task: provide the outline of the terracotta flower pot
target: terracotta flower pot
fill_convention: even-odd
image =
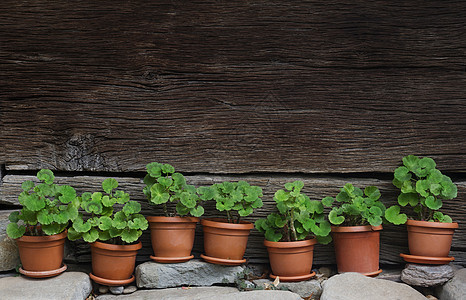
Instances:
[[[430,257],[448,257],[451,246],[454,230],[458,227],[458,223],[449,223],[433,222],[409,220],[406,222],[408,233],[408,239],[410,254],[412,255]]]
[[[374,276],[378,274],[382,271],[379,267],[380,230],[382,230],[382,226],[368,226],[332,226],[331,230],[333,239],[338,271],[339,273],[350,272],[356,272],[361,273],[367,276]]]
[[[201,255],[202,258],[208,262],[216,264],[227,265],[239,265],[247,261],[243,257],[245,252],[250,231],[254,226],[252,223],[244,221],[238,224],[230,223],[223,219],[202,219],[201,223],[203,227],[204,235],[204,245],[205,255]]]
[[[307,240],[288,242],[274,242],[265,240],[263,244],[267,247],[270,263],[272,270],[271,278],[275,278],[279,275],[280,281],[299,281],[306,280],[314,276],[315,272],[311,273],[313,260],[313,254],[314,246],[316,243],[316,238]]]
[[[142,247],[142,243],[140,242],[136,244],[128,245],[116,245],[99,242],[90,243],[91,248],[92,264],[92,272],[89,276],[96,282],[104,285],[113,286],[121,286],[134,281],[134,276],[132,274],[134,270],[137,252]]]
[[[18,246],[20,258],[22,265],[20,272],[26,276],[39,278],[44,277],[49,277],[57,275],[66,270],[66,266],[63,265],[64,247],[65,240],[67,235],[67,230],[59,234],[48,236],[23,236],[17,239],[16,242]]]
[[[151,241],[154,254],[155,255],[150,257],[155,261],[161,263],[175,263],[188,261],[194,257],[191,253],[193,246],[195,235],[196,224],[200,219],[196,217],[158,217],[150,216],[146,218],[148,220],[151,232]]]

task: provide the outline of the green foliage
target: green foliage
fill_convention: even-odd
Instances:
[[[255,225],[256,229],[265,234],[265,239],[271,241],[297,241],[306,239],[311,235],[316,236],[319,242],[323,244],[328,244],[331,240],[330,233],[331,227],[329,222],[324,219],[324,207],[321,201],[310,200],[308,196],[301,192],[304,185],[302,181],[293,181],[285,184],[285,190],[280,189],[275,193],[274,198],[278,212],[269,214],[267,218],[256,220]],[[326,199],[328,205],[330,199]]]
[[[384,214],[386,209],[383,203],[378,200],[381,196],[379,189],[374,186],[368,186],[363,191],[349,183],[347,183],[340,191],[336,198],[328,197],[323,198],[322,201],[323,206],[331,208],[331,210],[328,215],[329,222],[335,225],[351,226],[366,225],[378,226],[382,224]]]
[[[420,158],[413,155],[408,155],[402,159],[403,165],[394,170],[394,175],[393,184],[400,189],[401,193],[398,197],[398,204],[402,207],[411,208],[413,213],[412,217],[419,220],[445,222],[451,222],[451,218],[438,211],[443,205],[442,200],[454,199],[457,195],[457,187],[448,176],[442,174],[436,167],[436,163],[432,158],[426,157]],[[407,215],[400,212],[400,206],[395,206],[396,208],[389,207],[385,214],[386,219],[396,224],[401,224],[403,220],[407,221]]]
[[[114,191],[118,186],[118,182],[112,178],[106,178],[101,185],[105,193],[99,192],[89,193],[87,192],[78,197],[81,209],[90,216],[85,221],[83,213],[79,213],[77,217],[68,231],[68,239],[75,240],[81,238],[85,241],[91,243],[98,240],[116,244],[132,243],[138,240],[144,230],[148,228],[148,223],[144,216],[140,214],[141,206],[138,202],[130,200],[129,194],[119,190]],[[115,212],[114,207],[123,205],[122,210]]]
[[[263,203],[260,197],[263,196],[261,187],[256,186],[252,186],[245,181],[231,182],[226,182],[214,184],[208,187],[200,187],[197,189],[200,199],[207,201],[212,200],[216,201],[216,209],[221,212],[225,212],[229,223],[239,223],[241,218],[251,215],[255,209],[262,207]]]
[[[52,171],[47,169],[42,169],[37,174],[37,178],[41,183],[35,184],[32,180],[24,181],[21,185],[22,191],[18,198],[19,202],[23,207],[20,212],[14,212],[10,214],[9,219],[11,223],[7,227],[7,233],[9,237],[15,239],[25,235],[33,236],[52,235],[63,232],[67,227],[70,221],[77,217],[77,211],[79,203],[76,197],[76,191],[71,186],[63,185],[62,186],[54,184],[55,177]]]
[[[168,164],[164,164],[153,162],[146,166],[147,173],[144,179],[145,186],[143,190],[150,204],[161,205],[164,211],[165,216],[181,216],[190,215],[195,217],[199,217],[203,215],[205,209],[200,205],[201,200],[196,193],[196,189],[194,186],[186,184],[186,181],[184,177],[181,173],[175,173],[174,167]]]

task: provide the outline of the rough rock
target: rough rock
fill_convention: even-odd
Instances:
[[[136,280],[138,288],[164,288],[182,286],[209,286],[220,283],[234,283],[236,278],[237,274],[243,271],[243,267],[239,266],[225,266],[212,264],[199,260],[191,260],[184,263],[168,264],[164,264],[153,262],[147,262],[139,265],[136,269]]]
[[[402,282],[401,279],[401,274],[402,270],[401,268],[399,269],[385,269],[375,278],[380,279],[388,280],[396,282]]]
[[[437,286],[442,284],[453,278],[454,274],[453,268],[449,265],[431,265],[411,264],[407,264],[403,270],[401,274],[401,280],[406,283],[410,285],[425,287]]]
[[[122,286],[110,286],[109,289],[110,292],[115,295],[119,295],[123,293],[124,289],[124,287]]]
[[[277,289],[285,289],[290,291],[299,295],[303,298],[307,298],[311,296],[310,300],[313,299],[319,299],[322,292],[322,288],[320,282],[317,280],[306,280],[308,281],[294,282],[280,282],[277,287]],[[260,279],[252,281],[258,288],[264,288],[272,285],[272,281],[268,279]]]
[[[437,288],[437,292],[439,299],[444,300],[451,300],[466,299],[466,268],[464,268],[456,271],[452,279],[442,286]]]
[[[107,286],[101,285],[98,290],[100,294],[105,294],[109,292],[109,287]]]
[[[85,300],[92,290],[91,280],[87,274],[79,272],[65,272],[62,274],[55,277],[43,279],[34,279],[21,276],[15,277],[6,277],[0,279],[0,299],[17,300],[29,299],[40,300],[60,299],[65,300]]]
[[[323,285],[323,290],[320,300],[360,300],[364,299],[391,300],[397,299],[422,300],[426,300],[426,297],[408,285],[402,283],[398,283],[386,280],[371,278],[365,276],[358,273],[344,273],[329,278]]]
[[[131,294],[135,292],[136,290],[137,292],[137,287],[133,285],[132,285],[125,287],[123,291],[123,294]]]
[[[7,271],[12,270],[16,268],[20,261],[19,256],[18,249],[15,241],[8,237],[6,233],[6,228],[9,222],[8,215],[15,210],[5,210],[0,212],[0,271]]]
[[[121,295],[117,296],[106,294],[97,297],[97,300],[120,300],[124,299],[139,300],[153,299],[174,300],[190,299],[191,300],[209,300],[213,299],[232,300],[261,300],[265,299],[270,300],[301,300],[300,296],[289,291],[276,291],[268,290],[240,292],[235,288],[227,287],[195,287],[191,288],[174,288],[155,290],[139,290],[130,295]]]

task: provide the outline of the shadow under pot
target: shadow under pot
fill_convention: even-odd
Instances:
[[[225,265],[240,265],[247,261],[243,257],[245,252],[250,231],[254,226],[251,222],[243,221],[239,223],[229,223],[224,219],[202,219],[201,222],[204,234],[204,248],[205,254],[201,254],[201,258],[210,263]]]
[[[412,220],[406,222],[408,234],[408,241],[410,254],[399,254],[406,262],[425,264],[447,264],[455,259],[453,257],[448,257],[449,254],[455,229],[458,228],[458,223],[450,223],[432,222]]]
[[[312,269],[314,245],[316,244],[316,238],[306,240],[287,242],[274,242],[265,240],[263,244],[267,247],[272,273],[270,276],[273,280],[279,275],[279,280],[285,282],[294,282],[307,280],[311,278],[315,275],[315,272],[311,272]]]
[[[120,245],[108,244],[96,241],[96,242],[90,244],[91,248],[92,264],[92,273],[90,273],[91,279],[100,284],[110,286],[123,286],[135,280],[133,273],[135,266],[137,251],[142,248],[142,243],[140,242],[136,244],[124,245]]]
[[[367,276],[375,276],[383,271],[379,267],[380,233],[382,229],[382,225],[376,226],[367,225],[365,226],[331,226],[331,232],[333,240],[338,271],[339,273],[352,272],[357,272]]]
[[[23,236],[15,240],[18,246],[20,258],[22,266],[19,270],[20,273],[26,276],[34,278],[41,278],[52,277],[60,274],[66,270],[67,266],[63,264],[64,248],[65,240],[67,236],[67,230],[59,234],[47,236]]]
[[[194,257],[191,253],[194,243],[196,225],[200,218],[195,217],[172,217],[150,216],[146,218],[148,220],[151,234],[151,242],[154,253],[150,258],[159,263],[175,263],[186,262]]]

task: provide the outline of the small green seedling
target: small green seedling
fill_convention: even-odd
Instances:
[[[129,244],[138,240],[144,230],[148,228],[148,222],[142,214],[139,214],[141,207],[140,203],[130,200],[129,194],[120,190],[115,190],[118,186],[118,181],[112,178],[108,178],[103,181],[102,186],[104,192],[84,193],[79,198],[81,207],[90,217],[85,220],[83,214],[79,212],[79,217],[74,220],[72,226],[68,231],[68,238],[71,240],[76,240],[80,238],[89,243],[99,240],[112,244]],[[115,212],[115,206],[123,207],[119,211]]]
[[[383,221],[383,217],[386,209],[383,203],[379,201],[381,194],[378,188],[374,186],[367,186],[363,192],[360,188],[354,187],[351,183],[347,183],[340,191],[336,198],[330,197],[326,197],[322,199],[323,206],[332,208],[328,215],[328,219],[333,225],[352,226],[370,225],[375,226],[381,225]]]
[[[194,186],[186,184],[186,179],[181,173],[175,172],[174,167],[168,164],[164,164],[153,162],[146,165],[147,173],[144,179],[145,186],[143,191],[147,198],[149,203],[162,206],[165,216],[168,217],[177,215],[182,216],[190,215],[198,218],[204,214],[204,208],[201,206],[199,197],[196,193],[196,189]],[[169,204],[173,204],[174,208],[172,211],[169,211]]]
[[[197,191],[201,199],[207,201],[212,200],[216,200],[216,209],[221,212],[226,211],[227,219],[229,223],[240,223],[241,217],[245,217],[251,215],[255,209],[262,207],[263,203],[260,197],[263,196],[261,187],[256,186],[252,186],[245,181],[240,181],[236,182],[226,182],[214,184],[209,187],[199,187]]]
[[[7,227],[7,233],[10,238],[15,239],[19,238],[24,235],[33,236],[55,235],[64,231],[67,227],[70,221],[74,219],[78,216],[78,211],[79,203],[76,197],[76,191],[69,185],[61,185],[54,184],[55,177],[52,171],[47,169],[42,169],[37,173],[37,177],[41,183],[37,184],[30,180],[23,182],[21,186],[22,190],[18,199],[23,208],[19,211],[12,212],[9,217],[10,222]]]
[[[432,158],[426,157],[420,158],[413,155],[408,155],[402,159],[403,165],[397,168],[394,172],[393,184],[402,191],[397,199],[399,206],[395,205],[387,209],[385,213],[386,219],[396,224],[404,224],[408,218],[406,214],[400,214],[400,207],[411,207],[414,219],[425,221],[433,221],[451,223],[452,221],[451,217],[440,212],[439,209],[443,206],[442,199],[447,200],[454,199],[457,195],[457,187],[448,176],[442,174],[436,167],[436,163]]]
[[[274,198],[278,212],[269,214],[267,218],[256,220],[255,225],[257,230],[264,233],[266,240],[275,242],[282,241],[298,241],[306,239],[313,234],[321,244],[328,244],[331,240],[330,234],[331,228],[330,223],[325,219],[324,212],[324,208],[321,202],[316,200],[310,200],[308,196],[300,192],[305,184],[301,181],[293,181],[285,184],[285,190],[280,189],[275,193]]]

